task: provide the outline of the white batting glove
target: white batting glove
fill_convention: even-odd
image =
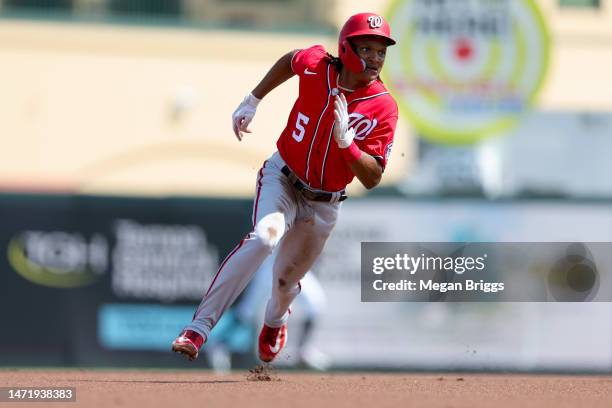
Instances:
[[[261,100],[249,93],[234,112],[232,116],[233,131],[238,140],[241,141],[243,136],[242,132],[251,133],[248,127],[254,117],[258,105]]]
[[[347,108],[347,102],[344,95],[342,94],[336,96],[334,104],[335,108],[334,113],[335,119],[334,134],[334,138],[340,149],[348,148],[352,143],[355,136],[354,128],[348,129],[348,122],[349,116]]]

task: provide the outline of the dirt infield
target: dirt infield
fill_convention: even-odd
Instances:
[[[77,402],[44,404],[6,403],[0,401],[0,408],[7,406],[23,407],[27,406],[78,407],[214,407],[237,406],[252,408],[282,406],[287,408],[308,407],[438,407],[442,408],[511,407],[612,407],[612,376],[557,376],[541,375],[425,374],[334,373],[330,374],[277,372],[270,381],[249,381],[247,372],[219,375],[206,371],[187,371],[48,370],[0,370],[0,387],[76,387]]]

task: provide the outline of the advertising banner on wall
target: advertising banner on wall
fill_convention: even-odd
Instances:
[[[250,201],[195,199],[148,199],[70,196],[3,196],[0,202],[0,244],[5,249],[0,261],[0,317],[4,324],[0,336],[0,365],[169,366],[184,366],[184,360],[169,352],[170,342],[188,321],[221,260],[251,227]],[[327,357],[332,367],[402,369],[611,370],[612,364],[612,311],[608,303],[458,302],[421,302],[389,301],[363,302],[361,273],[362,243],[417,242],[612,242],[612,211],[607,204],[548,201],[485,202],[476,200],[410,201],[399,197],[344,201],[339,221],[312,273],[318,278],[320,311],[311,323],[317,324],[310,346]],[[253,365],[252,348],[256,333],[239,325],[235,316],[245,311],[229,310],[219,322],[196,364],[205,368],[213,359],[207,355],[220,343],[229,350],[234,367]],[[291,337],[281,365],[290,364],[302,333],[299,323],[305,314],[303,303],[296,300],[290,322]],[[313,280],[304,279],[303,291],[309,290]],[[501,279],[506,280],[513,271],[505,271]]]
[[[0,364],[119,364],[164,365],[179,361],[168,352],[172,339],[191,319],[194,309],[216,273],[221,257],[231,249],[232,242],[250,229],[250,203],[246,201],[88,197],[68,196],[5,196],[0,202],[0,211],[3,221],[0,231],[0,243],[6,252],[1,261],[3,295],[0,299],[0,315],[4,324],[0,339],[1,348],[11,353],[0,353]],[[31,354],[32,347],[42,352]]]

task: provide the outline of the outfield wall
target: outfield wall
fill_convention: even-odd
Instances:
[[[169,343],[184,324],[188,322],[204,290],[208,287],[221,260],[250,228],[250,200],[156,199],[99,197],[95,196],[5,195],[0,198],[0,244],[3,248],[0,260],[0,318],[4,324],[0,336],[0,366],[52,365],[57,366],[183,366],[183,361],[169,352]],[[545,241],[612,242],[612,206],[608,203],[536,201],[485,202],[476,200],[413,201],[397,198],[346,200],[340,220],[324,254],[313,268],[325,291],[327,305],[320,317],[312,345],[327,355],[335,368],[610,371],[612,367],[612,307],[607,303],[364,303],[360,302],[359,250],[361,241]],[[231,310],[214,331],[209,346],[224,344],[233,354],[234,366],[247,366],[255,362],[252,350],[258,328],[244,325]],[[292,332],[285,357],[279,360],[279,365],[291,365],[304,313],[297,302],[292,315]],[[205,356],[191,367],[206,367],[209,363]],[[268,293],[261,293],[262,305]]]

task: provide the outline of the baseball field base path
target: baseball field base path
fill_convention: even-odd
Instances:
[[[226,375],[218,375],[208,371],[100,370],[46,370],[0,369],[0,387],[75,387],[77,401],[50,404],[0,402],[0,407],[95,407],[232,407],[267,408],[271,406],[302,407],[395,407],[484,408],[529,407],[554,408],[572,407],[607,408],[612,407],[612,376],[497,375],[477,374],[443,374],[319,373],[273,372],[266,381],[253,381],[253,372],[236,372]]]

